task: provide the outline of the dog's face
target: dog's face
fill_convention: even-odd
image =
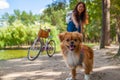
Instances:
[[[63,45],[68,49],[72,51],[73,51],[79,48],[79,46],[82,41],[82,34],[77,32],[62,32],[64,33],[60,33],[59,36],[60,41],[62,44]]]

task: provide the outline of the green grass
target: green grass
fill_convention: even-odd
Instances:
[[[28,50],[0,50],[0,60],[6,60],[20,58],[27,57]],[[60,52],[60,47],[58,47],[60,46],[56,47],[56,53]],[[43,53],[42,51],[42,55],[45,55],[48,54],[44,51]]]
[[[0,60],[5,60],[19,58],[26,57],[27,55],[27,50],[0,50]]]

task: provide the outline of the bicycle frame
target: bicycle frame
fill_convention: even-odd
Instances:
[[[51,38],[52,37],[49,37],[45,39],[43,38],[41,39],[40,37],[40,42],[42,43],[41,48],[42,46],[41,51],[43,51],[47,50],[47,45],[49,41]]]

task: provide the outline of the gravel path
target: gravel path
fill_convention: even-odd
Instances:
[[[57,53],[59,54],[55,54],[53,57],[49,58],[48,56],[39,56],[39,58],[34,61],[29,61],[27,58],[15,59],[4,61],[0,61],[0,80],[66,80],[64,79],[70,76],[70,74],[69,70],[66,66],[62,57],[61,53]],[[94,62],[94,69],[92,73],[91,74],[91,80],[120,80],[120,59],[114,59],[110,57],[112,57],[115,52],[116,54],[117,48],[102,49],[100,50],[96,48],[94,50],[95,59]],[[84,77],[83,70],[78,70],[77,73],[77,80],[83,80],[83,75]]]

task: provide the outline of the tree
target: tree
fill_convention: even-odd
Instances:
[[[120,56],[120,17],[119,19],[119,23],[117,27],[117,33],[119,45],[119,48],[117,53],[116,56]]]
[[[20,10],[14,10],[14,13],[17,20],[20,20],[21,19],[21,15]]]
[[[100,43],[100,48],[105,48],[105,45],[110,45],[110,0],[102,0],[102,11],[103,9],[102,16],[102,28],[101,39],[101,43],[100,41],[101,45]]]
[[[119,44],[119,48],[117,54],[114,56],[120,56],[120,1],[116,0],[112,0],[111,3],[112,1],[111,10],[112,16],[111,14],[112,21],[114,25],[113,26],[115,27],[117,38],[117,40]]]
[[[33,24],[35,20],[35,18],[31,11],[28,13],[24,11],[23,11],[21,15],[21,20],[24,25],[26,25]]]
[[[64,31],[65,28],[66,30],[65,25],[65,15],[66,13],[65,12],[66,8],[65,10],[66,6],[66,3],[60,2],[55,2],[49,5],[48,6],[43,12],[43,13],[40,17],[42,21],[40,22],[45,22],[52,23],[50,24],[57,27],[57,29],[59,29],[60,31]]]
[[[70,0],[70,8],[72,11],[75,7],[75,5],[79,2],[75,0]]]

